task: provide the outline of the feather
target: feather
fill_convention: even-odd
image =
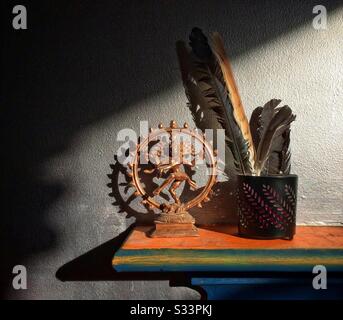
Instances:
[[[224,46],[223,41],[219,33],[213,33],[212,38],[212,43],[213,51],[218,61],[222,71],[223,76],[228,92],[231,101],[233,106],[233,111],[234,117],[238,125],[242,132],[244,139],[247,141],[248,145],[250,162],[254,165],[255,157],[255,151],[252,137],[248,120],[245,113],[233,74],[229,60],[226,54]]]
[[[277,137],[274,137],[273,140],[270,152],[267,160],[266,161],[264,166],[261,171],[261,175],[275,175],[280,174],[281,167],[283,140],[282,136],[284,135],[282,134]]]
[[[176,49],[178,57],[179,65],[186,96],[188,101],[187,106],[190,110],[194,121],[198,128],[204,131],[208,128],[215,127],[222,128],[214,116],[215,114],[208,105],[207,101],[199,87],[193,75],[194,73],[193,63],[194,57],[193,60],[190,53],[184,41],[176,41]]]
[[[260,136],[259,129],[261,125],[260,117],[263,110],[263,107],[257,107],[257,108],[253,110],[250,120],[249,124],[253,142],[255,149],[257,149],[260,141]]]
[[[219,106],[214,108],[214,110],[217,114],[217,118],[219,122],[228,134],[226,134],[226,143],[231,150],[236,150],[233,152],[234,161],[236,169],[237,169],[244,174],[249,174],[253,172],[253,168],[249,158],[249,149],[247,141],[244,138],[239,127],[234,118],[233,113],[233,108],[228,98],[226,88],[222,86],[220,82],[217,79],[217,84],[219,91],[220,98],[223,102],[225,106],[224,110],[221,106]]]
[[[206,101],[206,109],[213,112],[221,126],[225,129],[226,137],[226,143],[230,149],[234,158],[236,169],[240,172],[244,174],[252,173],[252,164],[249,158],[249,146],[240,129],[234,117],[232,104],[224,84],[223,76],[220,68],[208,44],[207,39],[203,34],[200,29],[194,28],[190,36],[190,45],[192,48],[191,59],[192,57],[192,67],[191,75],[201,92],[203,97]]]
[[[289,149],[290,139],[290,124],[288,127],[277,139],[274,139],[271,149],[270,155],[265,165],[265,167],[262,173],[264,175],[273,175],[282,174],[286,175],[290,174],[291,164],[290,159],[291,161],[291,153]]]
[[[263,106],[263,109],[260,116],[260,128],[258,129],[260,138],[264,135],[266,129],[267,129],[270,122],[276,113],[277,112],[276,107],[280,104],[281,100],[277,99],[273,99],[269,101]],[[256,149],[259,147],[255,145]]]
[[[193,54],[199,59],[203,62],[207,64],[208,67],[212,73],[221,83],[225,88],[226,86],[224,78],[221,67],[215,57],[206,37],[203,33],[201,29],[197,28],[193,28],[191,33],[189,37],[190,42],[189,43],[192,49]]]
[[[218,34],[214,33],[212,48],[209,44],[206,37],[199,28],[194,28],[189,36],[191,52],[182,41],[177,42],[177,50],[184,87],[188,102],[188,106],[192,112],[193,118],[198,127],[203,130],[210,127],[221,127],[225,129],[226,143],[233,155],[235,167],[239,173],[256,175],[275,174],[290,174],[290,161],[291,155],[289,149],[290,123],[296,118],[288,106],[279,107],[281,100],[273,99],[266,103],[263,107],[259,107],[254,110],[249,123],[245,114],[233,75],[229,61],[226,55],[222,40]]]
[[[290,140],[289,141],[290,123],[287,126],[283,127],[283,130],[274,136],[273,139],[268,158],[265,163],[263,168],[261,170],[261,174],[266,175],[289,174],[290,170],[290,159],[291,155],[288,149]],[[259,138],[264,135],[269,125],[273,118],[280,108],[277,108],[282,100],[276,99],[272,99],[265,104],[261,113],[260,118],[260,126],[258,129],[259,134]],[[292,116],[291,123],[295,118],[295,116]],[[259,147],[255,145],[256,149]]]
[[[255,121],[258,122],[258,128],[251,129],[252,131],[255,147],[257,151],[260,139],[264,135],[267,128],[270,122],[278,110],[277,108],[281,101],[282,100],[276,99],[270,99],[263,107],[259,107],[255,109],[252,115],[251,121],[253,121],[253,117],[256,112],[260,113],[259,114],[259,119]],[[282,154],[281,154],[284,142],[283,134],[274,136],[271,148],[270,154],[264,166],[262,169],[261,174],[265,175],[272,174],[279,174],[281,169]],[[254,136],[253,132],[256,132],[256,139]]]
[[[196,28],[193,28],[189,37],[190,43],[189,43],[192,48],[193,53],[200,59],[206,63],[210,63],[213,58],[213,54],[206,37],[200,28],[194,27]]]
[[[286,175],[290,174],[291,164],[291,153],[289,149],[290,141],[290,128],[288,128],[284,133],[283,135],[284,141],[283,147],[281,153],[281,157],[280,174],[284,174]],[[294,119],[295,121],[295,116]]]
[[[295,117],[292,113],[292,110],[288,106],[284,106],[277,109],[273,109],[275,113],[271,120],[269,122],[267,127],[263,128],[263,134],[260,141],[259,146],[257,150],[257,154],[255,166],[255,172],[258,176],[262,173],[266,163],[272,151],[272,147],[276,142],[279,147],[280,137],[288,130],[291,122],[294,121]],[[262,118],[263,111],[261,115]]]
[[[190,53],[183,42],[177,42],[177,50],[182,77],[185,90],[193,116],[198,126],[204,124],[205,119],[215,120],[214,126],[225,129],[226,144],[230,149],[233,155],[234,161],[237,171],[244,174],[248,174],[252,172],[252,166],[249,160],[249,153],[247,144],[233,116],[233,108],[230,100],[227,94],[221,70],[214,56],[206,38],[200,29],[194,27],[189,38],[192,49]]]

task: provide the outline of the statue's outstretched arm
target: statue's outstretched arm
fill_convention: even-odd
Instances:
[[[187,181],[190,186],[194,189],[197,189],[197,185],[196,185],[195,181],[191,180],[188,176],[187,178]]]

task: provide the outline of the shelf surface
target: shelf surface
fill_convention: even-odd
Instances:
[[[238,237],[233,227],[225,225],[199,228],[200,237],[166,238],[151,238],[146,235],[153,227],[136,227],[119,250],[115,254],[112,263],[115,270],[119,272],[147,272],[151,271],[166,272],[176,271],[187,272],[211,272],[215,271],[242,272],[288,272],[311,271],[315,265],[325,265],[329,271],[343,272],[343,227],[298,226],[294,240],[257,240]]]

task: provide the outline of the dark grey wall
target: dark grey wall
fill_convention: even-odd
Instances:
[[[109,177],[123,179],[120,166],[115,165],[114,157],[120,145],[116,140],[117,131],[126,127],[139,129],[139,120],[148,120],[154,127],[161,121],[168,122],[171,118],[192,123],[181,84],[174,41],[186,39],[193,25],[208,31],[220,31],[224,36],[248,110],[276,96],[284,100],[296,110],[301,127],[312,126],[306,119],[320,112],[324,101],[326,126],[342,117],[337,84],[340,78],[342,58],[335,50],[342,19],[337,16],[340,1],[319,1],[328,8],[329,30],[320,33],[312,28],[312,8],[318,3],[314,1],[69,1],[20,1],[28,10],[28,30],[14,31],[11,25],[13,2],[2,0],[2,25],[5,35],[2,39],[1,125],[3,158],[2,183],[4,199],[0,225],[1,253],[1,296],[9,298],[121,299],[126,298],[198,298],[198,293],[186,288],[170,289],[166,279],[155,278],[151,281],[140,281],[143,276],[121,278],[112,271],[110,265],[113,252],[128,232],[123,233],[135,219],[150,220],[136,203],[128,203],[129,196],[120,186],[110,197]],[[306,213],[302,222],[306,222],[311,212],[306,210],[310,203],[319,216],[311,222],[342,222],[341,195],[342,178],[329,169],[316,172],[323,164],[313,149],[306,149],[306,158],[300,154],[303,147],[302,136],[324,144],[320,152],[328,154],[332,148],[325,149],[326,137],[298,130],[294,155],[296,172],[304,178],[305,184],[300,190],[303,201],[300,206]],[[222,200],[233,201],[226,185],[220,185],[218,198],[203,212],[196,213],[200,222],[228,221],[234,214]],[[11,287],[12,269],[17,263],[28,267],[28,290],[15,292]],[[323,199],[319,203],[306,202],[308,189],[316,198],[325,192],[333,176],[338,189],[331,191],[331,201]],[[312,76],[321,65],[321,79],[308,78],[298,72],[304,68]],[[339,152],[342,126],[340,121],[339,134],[330,145]],[[323,172],[330,174],[327,183],[310,180],[312,174],[320,180]],[[342,167],[341,158],[334,158],[335,168]],[[312,113],[301,111],[304,104],[312,107]],[[303,168],[302,162],[305,158],[311,162]],[[328,209],[324,212],[319,210],[322,204]],[[336,76],[324,77],[335,70]],[[297,67],[291,61],[303,61]],[[326,61],[331,61],[330,68],[326,70]]]

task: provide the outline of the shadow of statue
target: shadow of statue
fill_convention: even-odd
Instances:
[[[199,292],[201,296],[201,299],[205,299],[206,295],[202,288],[191,284],[191,275],[183,272],[117,272],[113,267],[111,263],[115,253],[117,252],[134,228],[132,224],[130,227],[116,237],[66,263],[57,270],[55,277],[62,282],[77,281],[169,281],[170,286],[177,287],[179,286],[191,288]],[[197,272],[192,272],[193,275],[203,276],[203,273]]]
[[[143,225],[148,224],[152,224],[155,216],[154,210],[149,208],[148,206],[137,201],[137,197],[134,193],[135,191],[134,187],[130,185],[131,179],[127,174],[128,168],[118,160],[118,156],[114,154],[114,164],[109,164],[112,171],[108,176],[110,178],[111,182],[106,185],[112,190],[109,194],[115,201],[111,203],[117,208],[117,212],[125,214],[127,219],[134,216],[136,224]],[[151,182],[149,189],[155,184],[157,188],[157,184]]]
[[[123,1],[110,2],[100,6],[93,1],[75,2],[62,1],[53,3],[38,1],[31,5],[31,14],[35,15],[35,21],[45,21],[45,28],[34,28],[18,41],[7,41],[3,78],[7,86],[5,101],[7,106],[2,125],[9,138],[4,140],[15,146],[6,147],[8,164],[6,171],[9,178],[3,183],[12,195],[10,199],[11,210],[4,210],[1,233],[2,249],[7,248],[3,259],[9,272],[1,272],[11,281],[11,267],[16,263],[22,263],[25,256],[37,262],[47,250],[56,248],[59,241],[58,228],[53,226],[51,218],[47,217],[48,209],[69,190],[64,190],[65,183],[58,185],[54,182],[42,188],[38,179],[48,159],[71,149],[70,143],[79,133],[90,125],[95,126],[104,119],[118,114],[123,110],[135,113],[134,105],[148,97],[153,97],[168,90],[179,82],[179,77],[174,73],[170,74],[170,62],[174,57],[170,40],[184,37],[194,25],[221,32],[230,46],[230,56],[235,59],[311,21],[314,1],[302,1],[278,2],[269,0],[263,5],[255,1],[227,1],[210,8],[207,1],[187,2],[159,5],[157,10],[150,10],[157,5],[151,2],[128,5]],[[59,269],[57,278],[64,281],[117,280],[110,262],[120,241],[113,239],[75,259]],[[202,208],[193,208],[190,213],[195,216],[198,224],[205,224],[227,222],[235,219],[235,174],[227,165],[226,170],[229,181],[220,181],[214,186],[216,196]],[[147,212],[143,206],[137,206],[130,187],[125,191],[127,180],[124,167],[116,162],[111,165],[111,195],[121,212],[137,219],[137,223],[152,223],[155,212]],[[203,117],[194,104],[190,108],[198,128],[217,128],[210,117]],[[342,5],[341,1],[327,0],[321,2],[330,12]],[[14,35],[12,25],[8,23],[7,40]],[[145,81],[137,81],[137,77],[132,76],[132,69]],[[130,230],[120,235],[120,240],[124,241]],[[141,12],[145,12],[144,19],[136,19]],[[226,154],[227,163],[233,163],[230,159],[231,154]],[[12,14],[12,7],[2,11]],[[75,223],[67,220],[55,221],[62,223]],[[0,291],[7,293],[7,284]],[[29,95],[25,99],[18,91]],[[14,258],[9,261],[10,250]],[[122,179],[118,184],[118,177],[123,175]],[[93,226],[95,219],[88,222]],[[22,158],[27,161],[23,167]],[[130,62],[130,70],[125,60]],[[42,66],[37,73],[37,65]],[[145,55],[142,64],[142,51]]]
[[[108,176],[111,181],[106,185],[112,190],[108,195],[114,199],[113,206],[117,207],[117,212],[121,214],[126,214],[126,219],[134,218],[136,225],[152,225],[156,216],[160,210],[153,208],[149,208],[147,204],[142,203],[142,198],[134,194],[136,190],[131,184],[132,179],[128,174],[129,170],[122,157],[128,157],[131,149],[132,151],[132,145],[127,149],[122,149],[119,155],[114,155],[114,163],[109,165],[112,171]],[[231,181],[221,181],[216,183],[213,188],[213,195],[211,201],[203,203],[201,207],[194,207],[190,209],[190,213],[194,216],[197,225],[210,225],[214,224],[234,222],[235,210],[234,206],[235,202],[234,199],[235,195]],[[192,190],[188,184],[184,184],[181,189],[180,200],[184,203],[193,198],[202,191],[204,187],[200,187],[196,190]],[[151,194],[160,184],[156,182],[153,175],[142,174],[140,178],[144,186],[147,193]],[[159,195],[161,200],[169,203],[172,199],[167,190]],[[184,169],[188,176],[192,178],[196,172],[191,166],[184,166]],[[151,164],[149,163],[144,165],[140,165],[142,173],[147,168],[151,169]],[[167,172],[160,177],[163,179],[167,178]]]
[[[114,163],[109,165],[112,171],[108,176],[111,181],[107,185],[111,190],[109,196],[114,198],[114,202],[111,203],[117,208],[117,212],[125,214],[127,219],[134,217],[137,225],[153,224],[154,219],[159,211],[158,209],[149,207],[148,204],[143,203],[141,197],[134,194],[136,190],[132,184],[132,179],[128,174],[130,170],[123,160],[129,156],[130,150],[134,150],[135,146],[131,143],[130,147],[126,149],[122,148],[119,156],[118,154],[114,155]],[[154,190],[160,186],[160,184],[156,182],[156,175],[144,174],[145,169],[151,170],[153,166],[150,161],[146,164],[140,164],[140,178],[147,194],[152,195]],[[201,189],[197,191],[191,190],[189,185],[185,184],[180,198],[184,203],[188,199],[195,196],[195,193],[201,191]],[[164,190],[159,195],[161,202],[167,202],[171,201],[171,197],[168,191]],[[184,169],[188,176],[192,177],[195,172],[191,167],[185,165]],[[164,171],[159,178],[164,179],[168,178],[168,173]]]
[[[153,272],[146,273],[144,272],[116,272],[112,266],[111,262],[115,253],[121,246],[133,229],[135,225],[131,225],[128,229],[123,232],[116,237],[85,253],[60,267],[55,274],[56,278],[61,281],[123,281],[146,280],[169,280],[171,284],[176,285],[179,283],[186,286],[189,281],[184,273],[178,272],[169,273]]]

